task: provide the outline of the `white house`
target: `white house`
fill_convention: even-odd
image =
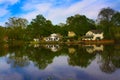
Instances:
[[[59,34],[54,33],[49,36],[50,37],[45,37],[44,40],[47,41],[59,41],[61,39],[61,35]]]
[[[73,37],[77,35],[72,31],[68,31],[68,37]]]
[[[36,42],[39,42],[39,39],[37,38],[32,39]]]
[[[103,35],[104,33],[100,30],[91,30],[87,32],[85,36],[82,37],[82,40],[101,40],[105,37]]]

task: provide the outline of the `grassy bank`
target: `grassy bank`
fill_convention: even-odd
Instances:
[[[114,43],[114,40],[93,40],[95,41],[91,40],[86,40],[84,41],[70,41],[68,42],[66,41],[67,42],[57,41],[56,42],[54,41],[49,42],[51,41],[48,42],[42,41],[37,42],[33,41],[30,42],[30,44],[109,44]]]

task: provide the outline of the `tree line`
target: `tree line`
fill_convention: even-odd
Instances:
[[[66,23],[61,23],[57,25],[53,25],[51,21],[46,19],[43,15],[40,14],[35,17],[37,18],[34,19],[29,23],[27,19],[23,18],[13,17],[9,18],[7,22],[5,22],[5,26],[0,26],[0,42],[5,41],[7,38],[10,41],[14,40],[18,40],[29,41],[34,39],[32,38],[38,38],[40,39],[44,37],[48,36],[53,33],[58,33],[66,37],[68,33],[68,31],[72,31],[76,33],[77,40],[80,36],[81,38],[87,31],[95,29],[99,29],[103,31],[105,39],[113,39],[117,41],[119,41],[120,37],[120,12],[117,11],[109,7],[105,8],[102,8],[97,17],[97,20],[95,21],[92,19],[87,18],[85,15],[76,14],[76,15],[68,17],[66,21]]]

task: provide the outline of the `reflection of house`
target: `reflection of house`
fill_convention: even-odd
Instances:
[[[61,35],[59,34],[54,33],[49,36],[50,37],[45,37],[44,40],[47,41],[59,41],[61,39]]]
[[[89,31],[88,31],[84,37],[83,36],[82,40],[102,40],[104,38],[103,33],[101,30],[91,30]]]
[[[104,47],[103,45],[84,45],[86,49],[86,50],[88,53],[101,52],[103,51]]]
[[[58,51],[60,48],[60,46],[59,45],[55,45],[49,44],[44,46],[54,52]]]
[[[34,44],[34,48],[38,48],[40,45],[41,44]]]
[[[18,57],[13,54],[6,56],[8,57],[7,62],[7,63],[12,65],[14,67],[24,67],[29,65],[30,63],[30,62],[27,56],[19,57]]]
[[[72,54],[76,52],[75,48],[68,48],[69,53]]]

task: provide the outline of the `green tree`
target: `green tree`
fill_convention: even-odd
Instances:
[[[87,31],[92,29],[96,29],[95,24],[93,20],[87,18],[86,16],[77,14],[77,15],[69,17],[68,17],[66,22],[68,27],[69,32],[70,31],[74,31],[77,35],[83,36]]]
[[[52,24],[50,20],[46,20],[46,17],[45,19],[43,15],[37,15],[35,19],[33,19],[28,27],[28,28],[31,32],[31,33],[33,36],[34,37],[40,38],[42,36],[47,36],[53,32],[51,32],[52,30]]]
[[[24,31],[23,33],[24,29],[19,28],[21,27],[16,27],[13,29],[9,28],[9,30],[8,34],[9,40],[23,40],[24,39],[23,34],[24,36]]]
[[[114,39],[118,42],[120,41],[119,38],[120,40],[120,12],[118,12],[114,15],[113,16],[111,20],[111,21],[113,25],[110,29],[111,29],[112,35]]]
[[[62,24],[63,25],[59,24],[61,25],[54,25],[52,29],[53,31],[51,32],[56,33],[58,33],[64,36],[67,36],[68,32],[68,28],[65,23],[64,25]]]

